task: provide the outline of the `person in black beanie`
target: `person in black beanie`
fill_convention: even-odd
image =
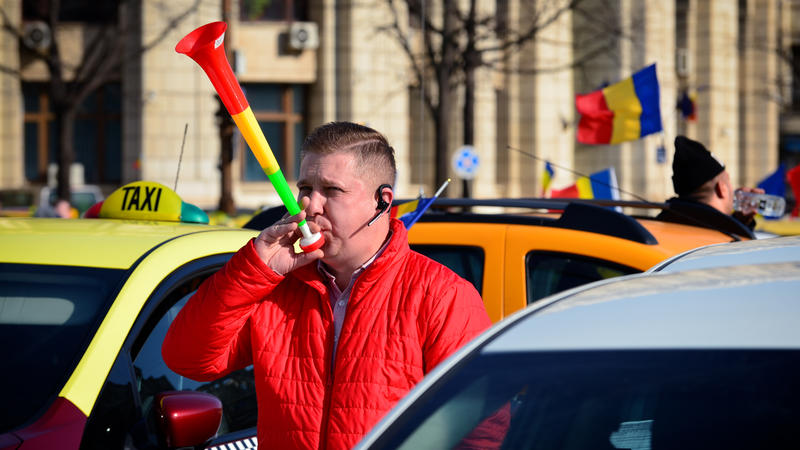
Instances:
[[[672,165],[673,169],[672,181],[676,196],[666,201],[670,208],[661,213],[657,218],[669,221],[709,227],[753,238],[752,229],[755,224],[754,213],[746,215],[733,211],[734,190],[731,185],[730,176],[725,167],[703,144],[683,136],[677,136],[675,140],[675,152]],[[745,191],[764,192],[760,189],[741,188]]]

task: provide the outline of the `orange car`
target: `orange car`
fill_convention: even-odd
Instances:
[[[687,250],[705,245],[749,238],[708,228],[660,221],[653,218],[637,217],[621,213],[608,205],[623,205],[629,208],[651,208],[664,205],[639,202],[607,202],[563,199],[553,200],[498,199],[492,200],[452,199],[437,199],[433,205],[409,231],[409,239],[412,248],[446,265],[474,284],[482,296],[491,319],[497,321],[548,295],[597,280],[644,271],[662,260]],[[486,208],[522,211],[513,213],[442,212],[441,209],[488,209]]]

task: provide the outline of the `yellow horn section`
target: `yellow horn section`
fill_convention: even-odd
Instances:
[[[232,116],[232,117],[262,168],[267,175],[271,175],[277,172],[280,168],[274,155],[249,105],[245,110],[238,114]]]

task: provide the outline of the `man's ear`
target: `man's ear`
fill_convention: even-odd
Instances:
[[[378,209],[385,209],[391,207],[393,200],[393,190],[389,184],[385,184],[380,186],[379,194],[380,198],[379,199],[380,206],[384,207]]]
[[[723,199],[730,195],[728,187],[722,178],[719,178],[714,185],[714,192],[717,198]]]

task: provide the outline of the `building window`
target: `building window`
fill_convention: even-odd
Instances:
[[[296,180],[299,174],[300,158],[300,151],[305,134],[305,85],[290,85],[246,83],[242,85],[253,113],[266,138],[285,177]],[[264,181],[268,179],[253,154],[242,139],[239,143],[239,153],[244,156],[243,172],[242,177],[244,181]]]
[[[63,22],[102,23],[116,22],[120,0],[106,0],[102,1],[90,0],[60,0],[58,7],[58,21]],[[24,20],[40,20],[47,21],[50,14],[53,2],[46,0],[24,0],[22,3],[22,12]]]
[[[84,182],[91,184],[118,184],[121,179],[121,92],[119,83],[111,83],[102,87],[88,97],[78,109],[75,121],[74,140],[75,162],[82,164],[84,169]],[[25,110],[24,120],[25,162],[25,174],[28,181],[35,182],[46,182],[48,164],[56,162],[56,154],[57,134],[46,85],[39,83],[23,83],[23,91]]]
[[[308,4],[307,0],[240,0],[240,18],[244,21],[304,21],[308,20]]]

